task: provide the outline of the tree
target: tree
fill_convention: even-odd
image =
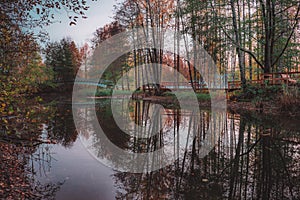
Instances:
[[[122,32],[125,30],[123,26],[118,23],[120,22],[115,21],[114,22],[107,24],[104,26],[96,30],[94,34],[94,38],[92,39],[94,51],[92,58],[92,62],[96,65],[102,70],[100,65],[103,64],[99,62],[99,51],[98,46],[99,48],[100,43],[112,37],[117,34]],[[103,69],[106,71],[103,75],[102,79],[110,80],[116,83],[118,79],[123,73],[123,68],[126,67],[125,63],[126,57],[129,55],[124,55],[118,59],[113,62],[107,69]],[[107,50],[106,53],[108,54],[113,53]],[[111,47],[108,49],[113,50],[114,47]],[[93,72],[90,73],[93,74]]]
[[[101,42],[102,42],[110,38],[115,35],[124,31],[125,30],[124,26],[123,26],[117,21],[113,21],[115,22],[112,22],[103,26],[103,27],[97,29],[92,40],[94,50]]]
[[[23,34],[21,30],[17,27],[13,30],[6,28],[10,26],[8,25],[6,26],[2,24],[2,33],[0,39],[0,70],[1,90],[1,95],[14,97],[21,94],[27,93],[31,93],[37,90],[38,87],[43,85],[51,79],[51,70],[46,69],[42,62],[41,56],[38,51],[39,50],[39,46],[34,40],[32,36],[30,35]],[[7,95],[2,94],[4,91]]]
[[[81,64],[81,56],[79,50],[74,42],[69,38],[65,38],[58,42],[50,43],[47,45],[46,52],[46,60],[45,62],[47,66],[48,67],[52,68],[55,73],[55,81],[60,82],[70,82],[74,81],[77,72]]]
[[[259,0],[258,4],[260,8],[261,15],[261,19],[263,26],[263,39],[262,37],[264,52],[264,57],[262,61],[257,61],[258,63],[264,71],[264,73],[270,73],[274,68],[285,53],[298,26],[299,18],[300,5],[299,1],[278,1],[276,2],[272,0]],[[281,23],[285,22],[286,24]]]
[[[147,49],[141,49],[132,51],[132,55],[134,62],[134,67],[145,64],[150,67],[145,68],[145,73],[140,72],[138,69],[135,72],[136,87],[138,88],[146,82],[151,81],[159,82],[161,78],[161,71],[158,71],[156,65],[158,64],[162,64],[163,62],[164,53],[162,48],[164,44],[163,45],[163,40],[164,28],[171,27],[172,18],[175,11],[175,1],[165,0],[161,1],[155,0],[126,0],[116,8],[115,13],[116,11],[115,19],[121,22],[123,26],[133,28],[137,27],[143,29],[143,36],[153,41],[153,45],[159,48]],[[135,38],[133,46],[139,46],[141,36],[133,30],[132,33],[132,37]],[[156,87],[157,93],[159,89]]]
[[[239,27],[238,25],[236,13],[236,8],[234,0],[230,0],[230,4],[232,13],[232,21],[234,32],[234,43],[237,44],[237,50],[239,63],[240,73],[242,85],[243,89],[244,88],[246,84],[245,71],[245,60],[244,54],[241,49],[242,49],[241,33],[240,32],[238,28]]]
[[[82,63],[84,68],[84,78],[87,78],[87,73],[88,67],[90,60],[89,60],[91,56],[92,53],[90,48],[88,44],[86,42],[80,49],[80,55],[82,59]]]
[[[46,66],[42,61],[40,54],[36,52],[32,57],[27,67],[24,67],[20,73],[16,78],[19,82],[20,88],[27,89],[22,92],[29,93],[35,92],[44,88],[44,87],[53,86],[53,82],[52,84],[54,74],[52,69]]]
[[[256,35],[261,37],[257,38],[257,44],[256,48],[260,48],[261,50],[262,56],[257,55],[252,51],[243,47],[236,43],[237,47],[251,56],[256,62],[261,69],[263,69],[264,73],[269,73],[274,71],[276,65],[280,65],[285,63],[279,64],[279,61],[283,58],[291,44],[293,43],[292,39],[296,32],[298,28],[300,5],[299,1],[280,1],[264,0],[260,0],[255,2],[256,8],[254,13],[257,13],[258,19],[255,24],[261,32]],[[239,29],[238,31],[244,31]]]
[[[35,62],[35,58],[40,50],[40,48],[36,41],[45,38],[45,33],[36,33],[34,30],[39,27],[43,29],[45,25],[55,22],[55,12],[58,10],[65,10],[70,20],[70,25],[76,24],[77,18],[81,16],[86,19],[85,12],[88,8],[87,4],[85,0],[64,0],[60,1],[56,0],[51,1],[31,0],[26,1],[6,0],[0,0],[0,15],[0,76],[2,85],[1,87],[2,91],[11,91],[11,88],[19,88],[16,81],[23,82],[25,77],[24,75],[20,75],[22,71],[31,71],[30,67],[33,67],[31,61]],[[9,95],[16,94],[16,90]],[[12,84],[15,86],[8,86]]]
[[[35,51],[39,50],[30,46],[24,45],[20,45],[27,42],[29,38],[32,40],[41,39],[43,42],[47,34],[42,30],[38,33],[36,33],[38,27],[42,29],[49,24],[54,22],[55,18],[55,12],[58,10],[65,10],[67,15],[70,20],[70,25],[75,25],[79,16],[83,16],[81,17],[86,19],[85,12],[89,8],[86,4],[86,0],[68,0],[58,1],[60,0],[46,1],[37,0],[19,1],[1,0],[0,13],[0,54],[4,54],[9,55],[8,53],[14,52],[15,53],[19,53],[31,51]],[[7,62],[14,61],[9,59],[4,61]]]
[[[85,11],[87,11],[89,7],[87,5],[87,1],[83,0],[54,0],[50,1],[32,0],[25,1],[7,0],[1,0],[0,15],[1,21],[6,23],[12,21],[16,24],[24,28],[41,27],[51,24],[55,18],[55,12],[58,10],[65,10],[70,20],[70,25],[75,25],[79,16],[86,19]]]
[[[39,48],[38,44],[37,44],[32,36],[28,34],[24,34],[19,26],[12,23],[4,23],[2,20],[0,23],[0,70],[5,70],[8,72],[12,70],[16,70],[18,68],[24,67],[25,63],[30,59],[30,55],[34,52],[36,52]]]
[[[191,0],[185,0],[183,4],[185,18],[183,18],[186,25],[182,28],[190,34],[194,38],[199,38],[199,41],[215,61],[217,65],[226,67],[223,62],[233,61],[230,68],[234,73],[235,65],[235,60],[238,59],[239,71],[241,80],[244,86],[247,77],[253,78],[253,72],[259,72],[268,73],[291,68],[297,67],[297,57],[299,57],[299,49],[297,49],[299,33],[299,17],[300,6],[299,1],[287,1],[283,0],[279,1],[265,0],[233,0],[229,1],[211,0],[206,2]],[[230,51],[232,56],[229,61],[226,57]],[[227,71],[227,69],[219,69],[222,71]],[[236,59],[235,50],[238,54]]]

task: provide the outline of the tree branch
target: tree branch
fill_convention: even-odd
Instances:
[[[272,64],[273,67],[279,60],[282,56],[286,50],[294,33],[299,21],[299,17],[298,17],[300,9],[300,3],[299,3],[295,17],[295,23],[289,36],[283,49],[279,55],[276,59]]]
[[[251,51],[242,47],[238,44],[235,41],[225,30],[221,23],[220,23],[218,19],[217,21],[221,29],[229,40],[234,44],[232,45],[234,45],[242,51],[249,54],[262,69],[264,69],[264,68],[263,64],[259,61],[256,55]],[[215,9],[211,2],[212,9],[213,7],[213,12],[215,12]],[[217,14],[216,12],[215,14]]]

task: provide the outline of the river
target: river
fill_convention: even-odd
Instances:
[[[57,115],[42,126],[41,138],[53,140],[57,144],[41,144],[30,157],[28,164],[32,171],[27,175],[34,180],[34,184],[44,188],[44,199],[96,199],[104,200],[115,199],[264,199],[300,199],[300,130],[299,121],[286,119],[277,120],[259,115],[224,113],[215,116],[210,109],[200,108],[198,113],[190,109],[165,108],[147,101],[134,101],[128,102],[121,99],[113,100],[115,106],[111,107],[112,99],[101,99],[96,101],[96,106],[82,105],[73,109],[82,120],[74,124],[71,106],[60,104],[52,105]],[[163,150],[159,155],[158,161],[150,160],[137,163],[131,160],[136,157],[129,157],[115,156],[113,151],[106,147],[108,140],[122,151],[135,155]],[[98,123],[104,136],[99,133],[99,127],[94,125],[92,110],[95,110]],[[155,162],[162,164],[156,166]],[[141,171],[145,173],[136,173]]]

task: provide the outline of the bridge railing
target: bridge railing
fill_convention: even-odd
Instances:
[[[193,87],[196,89],[207,88],[207,85],[205,83],[193,82],[194,83],[188,82],[171,82],[163,81],[165,82],[161,82],[161,85],[167,88],[172,89],[189,89]]]
[[[266,83],[274,85],[280,85],[284,84],[291,85],[296,84],[300,78],[300,72],[278,72],[276,73],[272,73],[262,74],[260,77],[260,78],[263,82],[263,84]]]

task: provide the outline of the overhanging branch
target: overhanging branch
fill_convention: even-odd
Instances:
[[[242,47],[238,44],[236,42],[226,31],[220,22],[217,20],[218,23],[221,29],[224,33],[227,38],[239,49],[244,52],[249,54],[262,69],[264,69],[264,68],[263,64],[259,61],[256,55],[251,51],[247,49]],[[213,7],[213,12],[215,12],[215,9],[211,2],[212,9]],[[216,12],[215,14],[217,14]]]
[[[289,36],[282,51],[281,52],[274,62],[273,61],[272,66],[274,66],[279,60],[283,55],[287,48],[294,33],[299,21],[299,17],[298,17],[300,9],[300,3],[299,3],[295,17],[295,23]]]

